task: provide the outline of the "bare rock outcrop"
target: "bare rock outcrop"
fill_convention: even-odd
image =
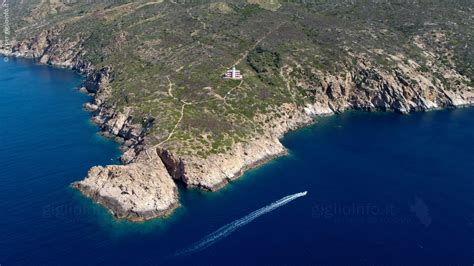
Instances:
[[[72,186],[78,189],[84,194],[110,210],[116,218],[125,219],[133,221],[142,221],[170,214],[179,204],[177,187],[159,158],[155,153],[154,157],[150,160],[122,165],[101,166],[93,167],[83,181],[73,183]],[[110,82],[113,80],[111,68],[107,67],[98,70],[89,62],[82,59],[83,50],[80,42],[68,39],[63,40],[58,37],[63,29],[61,26],[53,29],[43,31],[34,38],[16,43],[11,47],[0,49],[0,53],[7,56],[37,59],[39,63],[73,69],[86,76],[86,80],[83,85],[83,90],[94,95],[93,101],[84,105],[85,109],[94,113],[92,121],[98,124],[104,134],[115,138],[122,143],[125,150],[130,149],[124,154],[131,154],[132,157],[136,157],[135,150],[130,148],[142,141],[148,126],[152,123],[152,119],[138,123],[133,123],[128,109],[121,112],[105,104],[111,92]],[[137,161],[131,157],[129,161]]]
[[[458,75],[453,75],[449,78],[452,82],[460,85],[447,87],[436,77],[418,70],[419,66],[413,62],[408,63],[397,62],[397,67],[393,70],[389,71],[373,65],[369,62],[361,60],[356,69],[348,72],[343,76],[338,76],[328,73],[316,72],[319,81],[317,85],[311,80],[300,79],[295,81],[298,87],[303,88],[315,100],[303,109],[309,115],[323,115],[342,112],[351,109],[359,109],[371,111],[394,111],[402,113],[407,113],[415,111],[424,111],[443,108],[468,106],[474,104],[474,91],[465,84],[465,77]],[[439,69],[441,74],[449,70]]]
[[[126,165],[115,165],[104,167],[94,167],[89,171],[88,175],[84,180],[73,183],[73,187],[77,188],[85,195],[107,208],[116,218],[125,219],[133,221],[142,221],[164,216],[170,214],[179,204],[177,187],[155,152],[154,159],[144,163],[134,163]]]
[[[175,180],[185,183],[189,187],[196,187],[212,191],[217,190],[241,176],[243,172],[284,154],[287,152],[279,140],[285,133],[313,122],[314,117],[321,115],[329,115],[351,109],[394,111],[405,113],[451,107],[474,105],[474,90],[466,85],[465,78],[455,71],[436,66],[434,57],[427,58],[435,75],[421,71],[418,64],[405,58],[389,55],[395,68],[387,70],[365,58],[356,58],[358,63],[354,68],[338,74],[323,72],[313,68],[311,75],[295,75],[292,71],[302,71],[297,64],[284,67],[289,91],[302,91],[306,93],[303,106],[293,103],[289,103],[263,111],[256,115],[253,122],[261,126],[262,132],[248,137],[245,141],[236,142],[227,151],[206,156],[176,154],[163,147],[154,147],[147,133],[154,121],[151,117],[137,123],[133,118],[133,110],[127,107],[118,111],[112,103],[108,102],[111,95],[111,84],[113,80],[113,69],[106,66],[99,70],[83,59],[84,52],[80,40],[59,38],[60,27],[42,32],[36,37],[16,44],[10,50],[0,49],[0,53],[12,56],[17,56],[37,59],[41,63],[74,69],[85,75],[87,79],[84,85],[84,90],[94,95],[94,100],[84,106],[93,113],[93,121],[98,124],[105,135],[116,138],[123,144],[125,152],[121,159],[124,165],[99,166],[91,169],[85,179],[72,185],[81,192],[111,211],[115,217],[136,221],[142,221],[170,214],[179,204]],[[225,5],[216,6],[221,12],[225,11]]]
[[[247,170],[254,168],[280,156],[288,154],[286,148],[281,144],[280,139],[288,131],[296,129],[313,122],[313,117],[306,114],[294,104],[286,104],[274,110],[268,110],[268,114],[263,114],[256,118],[257,121],[272,121],[267,123],[264,129],[265,133],[259,135],[242,142],[235,143],[228,151],[220,153],[212,154],[206,157],[194,156],[187,155],[183,156],[178,156],[164,149],[158,148],[158,153],[169,172],[174,178],[183,182],[189,187],[196,187],[207,190],[215,191],[220,189],[230,182],[237,179]]]
[[[174,158],[170,160],[163,160],[167,165],[168,170],[172,173],[176,173],[175,178],[181,180],[189,187],[196,187],[212,191],[218,190],[230,182],[238,178],[247,170],[264,163],[279,156],[286,154],[286,150],[277,138],[259,138],[243,143],[238,143],[233,146],[231,150],[225,153],[213,154],[205,158],[193,156],[186,156],[178,159]],[[162,151],[162,157],[168,158],[164,156]]]

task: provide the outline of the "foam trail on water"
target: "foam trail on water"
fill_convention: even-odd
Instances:
[[[242,218],[232,222],[220,228],[214,232],[208,235],[193,245],[191,247],[175,253],[175,256],[184,255],[188,255],[188,254],[203,250],[207,248],[216,242],[224,238],[232,233],[232,232],[254,220],[260,216],[270,212],[278,208],[283,206],[296,199],[307,195],[307,191],[290,195],[285,197],[253,212]]]

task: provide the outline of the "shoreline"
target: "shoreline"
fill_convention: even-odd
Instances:
[[[230,178],[226,180],[224,180],[216,186],[210,189],[209,191],[212,192],[217,192],[238,179],[244,175],[247,171],[258,168],[278,158],[283,157],[288,155],[288,151],[284,150],[286,151],[277,154],[260,159],[260,160],[253,163],[245,166],[245,167],[240,169],[238,173],[232,178]]]
[[[92,113],[91,121],[100,128],[100,134],[113,139],[119,143],[122,151],[121,159],[123,166],[92,167],[84,180],[75,182],[70,185],[81,191],[83,195],[106,208],[116,218],[129,220],[134,222],[169,216],[179,205],[179,198],[176,182],[183,182],[187,188],[197,188],[210,191],[218,191],[250,170],[289,153],[280,141],[289,132],[315,124],[316,117],[329,116],[350,110],[377,111],[392,111],[406,114],[415,111],[425,111],[474,106],[474,96],[467,99],[453,92],[442,91],[445,102],[437,103],[422,97],[415,102],[390,102],[377,99],[379,105],[360,99],[354,103],[346,99],[330,100],[326,97],[317,102],[303,106],[292,104],[285,104],[262,115],[261,120],[269,119],[269,124],[262,137],[250,138],[248,143],[235,143],[230,151],[203,158],[188,156],[177,156],[164,149],[150,147],[143,143],[147,135],[147,129],[153,122],[148,120],[145,126],[131,123],[131,110],[126,108],[122,113],[104,104],[110,92],[113,71],[109,66],[97,70],[91,63],[81,59],[80,51],[76,51],[75,55],[64,58],[48,54],[48,46],[38,47],[38,39],[53,38],[62,30],[42,32],[36,39],[30,40],[34,44],[16,43],[10,50],[0,49],[0,55],[7,57],[19,57],[33,60],[39,64],[74,70],[85,78],[79,90],[93,96],[92,101],[84,103],[84,110]],[[157,194],[149,199],[148,184],[157,180],[163,183],[154,184]],[[344,81],[329,75],[323,83],[343,85]],[[140,197],[136,198],[127,191],[131,188],[140,189]],[[167,184],[167,190],[160,190],[162,184]],[[150,207],[150,201],[161,204]],[[271,116],[275,114],[283,115],[278,118]],[[121,186],[124,182],[130,184],[126,187]],[[388,90],[389,95],[396,93]],[[148,171],[140,171],[139,168],[143,168]],[[114,176],[113,180],[105,176]],[[104,185],[109,185],[108,189],[104,189]],[[155,176],[149,177],[150,171]]]

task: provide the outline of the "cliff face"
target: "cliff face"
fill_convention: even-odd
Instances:
[[[292,79],[294,85],[304,89],[313,101],[303,106],[289,103],[274,109],[270,109],[255,119],[257,123],[264,124],[264,132],[245,141],[234,144],[229,151],[204,157],[194,156],[178,156],[162,148],[150,148],[145,145],[142,150],[152,153],[156,150],[171,176],[175,179],[183,182],[189,187],[196,187],[213,191],[217,190],[239,177],[247,170],[286,153],[285,149],[279,140],[287,132],[312,123],[315,117],[323,115],[329,115],[342,112],[351,109],[358,109],[370,111],[394,111],[402,113],[469,106],[474,104],[474,91],[464,83],[466,78],[447,69],[438,69],[446,76],[450,77],[450,82],[457,85],[446,88],[441,81],[431,75],[418,70],[419,66],[414,63],[405,64],[400,60],[396,60],[398,67],[391,71],[384,70],[367,62],[359,64],[356,70],[346,72],[346,76],[336,76],[329,73],[315,72],[317,79]],[[148,161],[150,157],[133,154],[133,159],[139,161]],[[296,70],[286,66],[287,74],[291,78],[291,72]],[[140,155],[140,151],[133,151]]]
[[[474,92],[465,87],[454,91],[435,86],[422,75],[409,75],[410,81],[404,80],[408,77],[398,72],[389,73],[376,68],[361,65],[359,71],[352,73],[347,73],[347,77],[337,77],[327,74],[321,78],[323,85],[315,88],[303,80],[297,80],[296,84],[305,88],[313,95],[316,101],[303,107],[292,104],[286,104],[277,109],[269,110],[267,114],[261,116],[256,119],[266,123],[264,134],[244,142],[234,144],[229,151],[204,158],[196,156],[185,156],[177,157],[164,150],[157,150],[173,178],[183,181],[188,187],[197,187],[213,191],[218,190],[228,183],[242,175],[244,171],[287,153],[279,139],[287,132],[312,123],[315,117],[334,114],[353,109],[358,109],[372,111],[394,111],[402,113],[469,106],[474,104]],[[367,86],[366,93],[360,94],[359,86]],[[414,78],[418,79],[418,86],[410,86],[409,82],[417,82]]]
[[[59,26],[52,29],[43,31],[33,38],[24,41],[18,42],[12,46],[11,50],[3,50],[2,53],[8,55],[35,59],[44,64],[48,64],[60,67],[69,68],[79,71],[80,73],[87,74],[91,73],[94,69],[90,63],[82,60],[83,48],[80,40],[71,40],[69,39],[63,40],[57,37],[64,29],[63,27]]]
[[[89,172],[87,178],[82,181],[73,183],[73,187],[79,189],[83,194],[108,208],[116,218],[125,219],[133,221],[142,221],[154,218],[168,215],[179,205],[178,200],[178,191],[176,186],[163,164],[156,153],[151,153],[151,160],[145,163],[132,163],[125,166],[121,166],[93,167]]]
[[[72,186],[78,189],[86,196],[105,207],[117,218],[135,221],[142,221],[158,217],[166,216],[179,206],[178,189],[155,151],[149,160],[131,163],[121,166],[93,167],[83,181],[73,183]],[[147,130],[152,121],[145,121],[141,124],[133,123],[130,114],[130,109],[125,109],[122,113],[106,103],[110,95],[111,69],[107,67],[98,70],[90,63],[82,59],[83,52],[80,43],[72,41],[61,41],[58,36],[62,28],[41,32],[37,37],[15,44],[10,50],[0,49],[0,53],[7,56],[22,57],[36,59],[39,63],[73,69],[86,76],[86,80],[81,89],[94,95],[92,102],[86,103],[83,108],[93,113],[92,121],[98,125],[105,136],[113,137],[119,142],[123,144],[123,148],[126,152],[122,158],[124,162],[135,160],[137,156],[135,152],[143,141]]]
[[[345,76],[337,76],[327,73],[315,72],[319,84],[314,84],[312,80],[299,79],[295,80],[296,85],[307,91],[315,101],[304,110],[309,114],[319,114],[341,112],[350,109],[359,109],[373,111],[394,111],[402,113],[407,113],[415,111],[424,111],[443,108],[468,106],[474,104],[474,90],[466,84],[468,79],[451,69],[441,68],[433,69],[431,73],[421,71],[420,66],[416,62],[409,60],[405,63],[400,57],[392,56],[394,64],[393,70],[386,70],[361,59],[355,70],[346,72]],[[435,59],[433,56],[427,58],[435,68]]]
[[[206,158],[194,156],[185,156],[177,158],[169,155],[166,151],[161,150],[163,161],[174,178],[182,181],[189,187],[196,187],[211,191],[215,191],[241,176],[243,172],[247,170],[286,153],[286,151],[278,139],[263,137],[249,140],[245,143],[238,143],[233,146],[231,150],[226,153],[214,154]]]
[[[96,11],[77,17],[68,25],[59,24],[41,32],[33,38],[16,43],[11,50],[0,50],[5,55],[33,58],[41,63],[74,69],[86,76],[82,90],[94,95],[92,102],[84,104],[85,109],[93,113],[92,119],[101,129],[104,135],[115,138],[123,145],[122,166],[93,167],[85,179],[72,185],[83,193],[110,210],[115,217],[136,221],[141,221],[170,214],[179,204],[178,194],[175,182],[183,182],[186,186],[215,191],[239,177],[247,170],[286,153],[279,139],[287,132],[312,123],[317,116],[334,114],[351,109],[374,111],[394,111],[402,113],[472,105],[474,101],[474,91],[468,78],[455,69],[453,62],[440,63],[440,58],[452,52],[446,51],[447,43],[434,48],[424,42],[432,37],[420,36],[406,38],[409,43],[402,48],[385,45],[392,50],[373,49],[357,36],[392,39],[387,29],[369,32],[333,21],[322,21],[323,17],[314,16],[307,7],[294,11],[283,5],[263,11],[253,6],[245,7],[245,16],[239,16],[240,9],[234,9],[227,5],[211,5],[211,14],[205,5],[189,8],[171,2],[157,3],[153,2],[145,7],[158,13],[164,8],[173,15],[148,17],[154,12],[142,13],[143,5],[133,8],[134,3]],[[221,69],[208,69],[223,64],[236,64],[244,71],[244,80],[240,84],[220,80]],[[237,36],[228,37],[220,27],[230,20],[243,25],[239,37],[242,45],[226,42]],[[103,23],[84,32],[87,18]],[[319,61],[325,54],[315,54],[321,50],[333,57],[323,64]],[[335,52],[348,58],[338,58],[332,49],[340,44],[345,46]],[[95,65],[90,62],[91,54],[100,56]],[[206,45],[210,35],[219,40]],[[175,32],[169,34],[167,25],[173,25]],[[147,38],[131,38],[142,34],[140,28]],[[275,51],[288,49],[285,56]],[[337,71],[329,71],[328,65],[336,67]],[[431,33],[439,40],[442,33]],[[142,24],[160,22],[143,28]],[[131,18],[125,22],[119,19],[125,16]],[[408,55],[415,48],[417,55]],[[294,12],[301,16],[286,16]],[[262,27],[253,29],[256,22]],[[156,28],[162,31],[147,32]],[[191,19],[181,19],[183,14]],[[357,46],[345,47],[355,42]],[[205,152],[199,152],[202,147],[206,148]],[[187,23],[194,20],[200,23]]]
[[[111,94],[112,71],[110,67],[105,67],[101,69],[97,69],[89,62],[83,59],[84,51],[80,40],[61,39],[60,35],[64,29],[63,27],[56,27],[56,28],[42,32],[37,36],[31,39],[16,43],[10,50],[0,49],[0,53],[7,56],[11,56],[35,59],[40,63],[71,69],[77,71],[87,77],[81,89],[94,95],[93,101],[85,104],[84,107],[87,111],[93,112],[93,121],[100,126],[105,135],[112,137],[117,137],[118,141],[125,142],[125,148],[135,145],[143,139],[147,126],[152,121],[145,121],[141,124],[132,123],[129,108],[121,112],[105,103]]]
[[[395,111],[404,113],[451,107],[474,105],[474,92],[460,82],[455,90],[448,90],[440,81],[419,72],[416,65],[409,65],[399,62],[399,69],[389,72],[367,63],[360,63],[355,71],[348,72],[343,77],[315,71],[317,79],[293,78],[292,82],[298,87],[303,88],[313,101],[303,106],[289,103],[261,114],[255,120],[265,125],[264,132],[243,142],[235,143],[229,151],[204,157],[194,156],[178,156],[165,149],[147,144],[147,129],[154,121],[146,121],[145,125],[132,123],[131,110],[127,108],[120,113],[106,103],[110,94],[113,69],[108,67],[97,71],[91,64],[81,59],[81,45],[77,42],[65,42],[55,39],[55,31],[47,31],[32,40],[16,44],[11,51],[2,50],[3,54],[37,59],[42,63],[74,69],[86,75],[85,90],[95,95],[93,101],[85,104],[85,108],[94,113],[92,120],[99,125],[105,135],[114,137],[124,145],[126,151],[121,159],[126,165],[119,166],[93,167],[83,181],[75,182],[73,186],[98,203],[106,207],[115,217],[136,221],[141,221],[168,215],[179,205],[178,191],[174,179],[184,183],[189,187],[196,187],[212,191],[216,191],[239,177],[247,170],[286,153],[285,149],[279,140],[285,133],[311,123],[316,116],[333,114],[352,109]],[[298,69],[287,66],[283,68],[289,78]],[[463,80],[462,76],[454,74],[453,80]]]

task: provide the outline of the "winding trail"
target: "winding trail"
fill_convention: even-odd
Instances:
[[[169,83],[168,94],[170,97],[177,100],[176,96],[175,98],[172,92],[173,84],[170,79],[168,74],[166,77]]]
[[[186,105],[189,105],[193,103],[183,102],[183,104],[181,108],[180,117],[172,130],[166,139],[154,146],[155,147],[161,146],[164,143],[170,140],[174,133],[182,120],[184,116],[184,110]]]
[[[234,62],[233,66],[237,66],[243,60],[247,57],[250,52],[250,51],[254,50],[257,46],[269,36],[273,33],[280,29],[283,25],[287,23],[288,22],[283,22],[268,32],[254,43],[255,44],[248,49],[247,49],[238,60]]]
[[[172,98],[183,103],[181,107],[180,116],[177,122],[170,133],[166,139],[157,144],[153,146],[155,148],[160,146],[168,141],[173,137],[174,133],[183,119],[185,107],[188,105],[196,104],[201,102],[194,103],[186,102],[175,97],[172,92],[173,88],[173,84],[168,75],[167,77],[169,85],[168,90],[168,95]],[[263,41],[269,36],[283,26],[287,22],[284,22],[279,24],[279,25],[268,32],[263,36],[259,39],[255,43],[252,47],[246,50],[242,55],[233,65],[237,65],[248,56],[249,52],[253,50]],[[236,89],[240,88],[243,83],[243,79],[239,84],[227,92],[223,98],[224,104],[230,108],[252,124],[254,126],[254,130],[257,131],[257,125],[251,119],[237,111],[234,107],[227,102],[227,97]],[[187,12],[190,17],[198,20],[202,24],[205,30],[208,26],[202,21],[201,21],[199,17],[195,17],[191,14],[188,8]]]
[[[194,16],[191,12],[191,10],[189,7],[186,11],[189,17],[190,17],[195,20],[197,20],[201,25],[204,30],[208,29],[207,28],[207,24],[203,21],[202,20],[199,16],[199,15]],[[195,29],[191,34],[191,36],[194,36],[198,34],[201,30],[202,29]]]
[[[288,92],[292,98],[294,102],[296,101],[296,97],[294,92],[291,90],[290,79],[286,77],[284,72],[284,68],[282,67],[280,70],[280,75],[284,81]]]
[[[180,117],[173,129],[170,133],[167,138],[154,146],[154,148],[160,146],[166,142],[170,140],[182,120],[184,116],[184,110],[187,105],[195,104],[197,103],[191,103],[180,100],[175,97],[172,92],[173,83],[171,81],[168,74],[166,77],[169,83],[168,91],[168,95],[172,98],[181,102],[182,102]],[[259,39],[255,43],[252,47],[246,50],[242,55],[233,65],[237,65],[248,56],[249,52],[253,50],[263,41],[269,36],[283,26],[287,22],[284,22],[279,24],[279,25],[268,32],[263,36]],[[239,84],[227,92],[223,99],[225,105],[229,107],[243,117],[253,125],[256,132],[257,125],[251,119],[246,116],[235,110],[233,106],[227,103],[227,97],[236,89],[240,88],[243,83],[243,79]],[[202,26],[206,29],[206,25],[198,17],[197,20],[205,25]],[[191,17],[197,19],[189,12],[191,11],[187,10],[188,13]]]
[[[169,77],[169,75],[166,76],[166,77],[169,83],[168,86],[168,95],[173,99],[182,103],[181,109],[180,112],[180,116],[173,128],[166,139],[157,144],[152,147],[156,148],[160,146],[170,140],[173,136],[176,130],[184,117],[185,106],[190,105],[198,104],[210,101],[208,100],[201,101],[195,102],[187,102],[183,100],[179,99],[173,95],[173,85],[174,85]]]
[[[254,129],[254,132],[257,133],[257,126],[254,121],[240,112],[235,109],[232,105],[227,102],[227,97],[235,90],[241,87],[243,83],[243,81],[242,79],[238,86],[236,86],[229,90],[226,94],[222,99],[225,105],[232,109],[235,112],[253,125]]]
[[[191,12],[191,9],[189,8],[187,9],[186,10],[186,11],[189,17],[191,17],[193,19],[197,20],[201,25],[204,30],[208,29],[207,28],[207,24],[203,21],[202,20],[198,15],[194,16]]]
[[[173,84],[168,74],[166,77],[168,81],[168,95],[173,99],[182,103],[180,114],[180,116],[178,120],[171,131],[166,139],[157,144],[152,147],[155,148],[155,149],[171,139],[182,120],[184,116],[184,110],[186,105],[188,105],[193,104],[179,99],[173,95]],[[148,154],[147,152],[148,157],[150,157]]]
[[[224,97],[223,98],[225,104],[228,105],[228,103],[226,101],[227,98],[235,89],[240,88],[243,83],[243,80],[241,80],[239,84],[228,91]]]

